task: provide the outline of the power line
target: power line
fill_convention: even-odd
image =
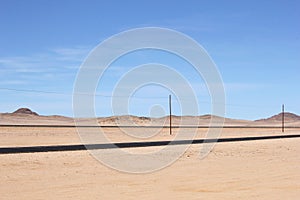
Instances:
[[[78,95],[89,96],[93,96],[107,98],[127,98],[144,100],[147,99],[166,99],[166,97],[164,96],[154,96],[148,97],[142,96],[144,97],[138,96],[131,96],[111,95],[107,95],[99,93],[80,93],[76,92],[72,93],[63,92],[51,91],[42,90],[28,89],[20,89],[12,88],[0,87],[0,90],[29,93],[47,94],[51,94],[69,96]],[[253,105],[239,104],[225,103],[226,106],[233,107],[249,108],[253,108],[270,107],[276,107],[279,105],[269,105],[271,104],[265,105]],[[183,97],[181,96],[179,100],[176,101],[193,101],[195,100],[190,98],[192,97]],[[210,104],[213,102],[209,101],[198,100],[202,98],[197,97],[197,103]],[[222,102],[216,102],[214,103],[221,104],[225,104]],[[293,105],[289,105],[289,107],[293,107]]]
[[[9,88],[5,88],[1,87],[0,90],[5,90],[12,91],[21,92],[36,93],[52,94],[67,95],[69,94],[59,92],[49,91],[36,90],[30,89],[19,89]]]
[[[68,93],[52,91],[39,90],[29,89],[22,89],[8,88],[0,87],[0,91],[1,90],[13,91],[18,92],[32,93],[47,94],[65,95],[68,96],[78,95],[89,96],[96,96],[110,98],[114,97],[115,98],[128,98],[129,96],[112,95],[108,95],[97,93],[80,93],[76,92],[72,93]],[[158,97],[159,96],[153,97],[146,97],[130,96],[130,98],[143,99],[150,99],[148,98],[156,99],[164,99],[166,98],[162,96]]]

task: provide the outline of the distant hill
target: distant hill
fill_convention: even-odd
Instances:
[[[300,121],[300,116],[297,115],[293,113],[285,112],[284,115],[284,121],[287,122],[293,122]],[[281,122],[282,120],[282,115],[284,114],[280,113],[278,114],[273,116],[265,119],[256,120],[256,122],[271,122],[269,123],[276,122]]]
[[[46,124],[44,125],[53,124],[72,125],[75,123],[74,122],[73,118],[55,115],[50,116],[46,116],[40,115],[36,112],[35,112],[28,108],[20,108],[15,111],[11,113],[0,113],[0,124],[17,124],[21,125],[24,124]]]
[[[34,112],[28,108],[21,108],[17,110],[12,113],[13,114],[22,114],[31,115],[40,116],[35,112]]]
[[[154,126],[169,125],[169,116],[161,117],[159,118],[141,117],[129,115],[124,115],[122,116],[102,117],[98,118],[98,123],[102,125],[133,125]],[[206,114],[208,115],[196,116],[176,116],[172,115],[172,124],[175,125],[188,125],[186,126],[193,125],[208,126],[210,123],[212,118],[217,121],[221,122],[223,118],[216,116],[210,115]],[[226,125],[243,125],[251,123],[251,121],[244,120],[240,120],[225,118],[224,121]]]
[[[0,124],[45,124],[68,125],[74,125],[74,119],[70,117],[66,117],[57,115],[46,116],[40,115],[28,108],[21,108],[11,113],[0,113]],[[134,124],[140,126],[154,126],[169,125],[169,116],[159,118],[141,117],[129,115],[125,115],[121,116],[101,117],[97,118],[98,125],[130,125]],[[206,126],[210,125],[211,119],[213,118],[217,121],[222,121],[224,120],[220,117],[207,114],[208,115],[194,116],[172,116],[172,125],[195,125]],[[282,113],[280,113],[271,117],[254,121],[232,119],[228,118],[225,118],[224,125],[227,126],[249,126],[280,125],[282,118]],[[300,116],[295,114],[286,112],[285,115],[285,122],[292,126],[300,126]],[[83,118],[78,120],[83,123],[89,123],[94,120],[92,119]]]

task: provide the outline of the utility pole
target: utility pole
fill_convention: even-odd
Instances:
[[[285,112],[284,114],[285,110],[285,107],[283,103],[282,108],[282,130],[283,134],[285,130],[283,129],[285,128],[284,125],[285,127],[284,123],[284,119],[285,115],[284,117]]]
[[[170,122],[169,127],[170,135],[172,135],[172,112],[171,99],[171,95],[169,95],[169,124]]]

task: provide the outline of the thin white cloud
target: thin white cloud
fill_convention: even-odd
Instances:
[[[265,88],[269,86],[265,84],[251,83],[227,83],[225,84],[224,85],[226,92],[237,92],[244,91],[255,90],[261,88]]]
[[[61,48],[51,49],[45,52],[32,54],[28,56],[20,56],[0,57],[0,73],[1,85],[12,86],[27,84],[32,84],[39,83],[43,85],[48,84],[53,81],[55,82],[70,79],[70,82],[72,82],[79,67],[84,59],[88,54],[91,48],[89,47],[80,46],[72,48]],[[46,81],[51,81],[48,83],[44,82]]]
[[[0,83],[1,86],[6,85],[25,85],[29,83],[27,81],[19,80],[1,80]]]
[[[57,55],[57,59],[60,60],[71,61],[75,62],[74,61],[82,62],[83,60],[89,53],[92,49],[91,47],[81,46],[77,46],[79,47],[71,48],[58,48],[51,50],[53,53]]]
[[[83,60],[88,54],[91,48],[89,47],[76,47],[74,48],[59,48],[51,50],[41,53],[37,54],[33,54],[29,56],[1,57],[0,58],[0,66],[2,72],[25,73],[35,73],[48,72],[54,70],[67,68],[68,69],[75,66],[79,66]]]

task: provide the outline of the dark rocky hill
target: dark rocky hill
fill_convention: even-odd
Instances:
[[[33,115],[37,116],[39,115],[35,112],[34,112],[28,108],[19,108],[19,109],[13,112],[12,114],[20,114]]]
[[[284,115],[284,120],[287,122],[291,122],[300,121],[300,116],[297,115],[293,113],[285,112]],[[282,113],[280,113],[278,114],[273,116],[265,119],[256,120],[256,121],[261,122],[278,122],[282,121]]]

